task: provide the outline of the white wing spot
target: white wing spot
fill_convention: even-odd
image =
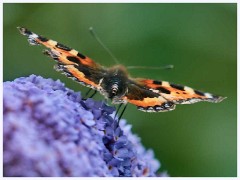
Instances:
[[[31,38],[35,38],[34,39],[38,38],[38,35],[34,33],[28,36]]]
[[[153,89],[148,89],[155,93],[159,93],[159,90]]]
[[[205,93],[204,95],[208,98],[213,98],[213,96],[209,93]]]
[[[162,81],[162,86],[169,87],[170,87],[170,86],[169,82],[165,81]]]
[[[187,86],[185,86],[184,89],[186,91],[190,94],[194,94],[195,93],[193,89]]]

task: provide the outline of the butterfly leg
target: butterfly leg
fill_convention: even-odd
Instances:
[[[114,120],[115,120],[118,113],[120,109],[123,104],[121,103],[118,107],[116,112],[114,116]]]
[[[93,89],[87,89],[89,90],[85,93],[85,97],[87,97],[92,90]]]
[[[88,90],[85,94],[83,98],[83,100],[86,100],[89,94],[92,90],[93,89],[88,89]]]
[[[119,123],[121,118],[126,109],[127,105],[128,104],[125,104],[123,109],[118,119],[118,125]]]
[[[94,96],[97,92],[97,90],[93,90],[95,91],[88,97],[88,96],[92,90],[93,89],[89,89],[85,94],[85,97],[82,99],[87,100],[85,99],[90,98],[94,97]]]
[[[97,91],[98,90],[94,90],[93,94],[90,96],[88,97],[90,98],[94,97],[96,95]]]

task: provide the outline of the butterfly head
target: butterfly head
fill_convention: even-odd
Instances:
[[[127,76],[125,72],[120,69],[115,69],[114,71],[110,71],[102,80],[101,84],[102,88],[102,94],[104,94],[104,96],[112,100],[113,102],[118,103],[123,103],[121,102],[120,102],[122,97],[126,94],[127,90]]]

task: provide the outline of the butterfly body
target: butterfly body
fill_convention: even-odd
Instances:
[[[161,112],[173,110],[177,104],[190,104],[202,101],[214,102],[215,103],[222,101],[224,97],[212,95],[212,94],[199,91],[189,87],[175,84],[164,81],[155,80],[140,78],[131,78],[125,67],[121,65],[117,65],[109,68],[104,67],[95,62],[90,58],[75,50],[53,40],[45,38],[30,31],[25,28],[19,27],[20,33],[28,37],[28,40],[31,45],[42,45],[48,48],[48,49],[44,51],[44,54],[49,56],[57,62],[55,69],[59,71],[82,84],[99,92],[106,98],[111,100],[113,104],[122,104],[130,103],[136,105],[139,110],[147,112]]]
[[[128,75],[126,72],[124,67],[119,65],[111,68],[107,69],[107,71],[101,80],[100,84],[101,90],[100,88],[100,93],[106,97],[112,100],[112,103],[117,104],[122,103],[126,103],[126,102],[122,97],[127,93],[128,89]]]

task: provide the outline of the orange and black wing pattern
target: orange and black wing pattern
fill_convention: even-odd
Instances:
[[[48,48],[49,49],[44,50],[44,54],[49,56],[57,62],[57,64],[55,67],[56,70],[61,72],[71,78],[86,86],[96,90],[100,88],[99,84],[100,80],[105,72],[105,69],[101,66],[93,61],[93,60],[77,51],[76,50],[66,46],[56,41],[46,38],[34,33],[27,29],[22,27],[18,27],[20,33],[26,36],[27,36],[28,40],[31,45],[42,45]]]
[[[202,101],[206,101],[216,103],[221,102],[226,97],[217,96],[209,93],[198,91],[186,86],[178,85],[170,83],[166,81],[159,81],[148,79],[143,79],[138,78],[134,79],[131,79],[128,86],[129,90],[125,98],[128,102],[133,104],[137,106],[139,110],[150,112],[162,112],[167,111],[174,110],[176,104],[190,104]]]
[[[136,105],[139,110],[147,112],[161,112],[170,111],[175,109],[175,103],[163,97],[158,93],[152,91],[148,88],[145,87],[145,86],[134,80],[130,80],[129,78],[128,86],[128,90],[124,98],[123,96],[123,99],[129,103]]]
[[[107,69],[96,63],[93,60],[77,51],[53,40],[43,37],[32,32],[25,28],[19,27],[18,28],[21,34],[27,36],[28,40],[31,45],[42,45],[48,48],[44,52],[44,54],[49,56],[57,62],[56,69],[71,78],[86,86],[99,91],[106,97],[114,100],[113,103],[126,103],[128,102],[137,106],[139,110],[150,112],[161,112],[173,110],[176,104],[190,104],[202,101],[206,101],[216,103],[221,102],[225,97],[218,96],[208,93],[195,90],[189,87],[170,83],[166,81],[160,81],[148,79],[136,78],[130,78],[122,66]],[[115,91],[116,87],[126,90],[125,94],[117,96]],[[109,96],[110,93],[115,94],[114,97]],[[117,86],[121,84],[121,88]],[[114,89],[114,93],[110,92]]]

